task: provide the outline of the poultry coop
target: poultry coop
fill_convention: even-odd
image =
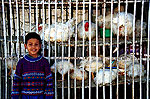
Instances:
[[[0,82],[0,99],[11,99],[11,93],[13,82],[13,76],[15,72],[17,61],[24,56],[28,52],[24,49],[25,35],[31,32],[36,32],[42,37],[42,53],[49,61],[51,70],[53,74],[54,84],[55,99],[92,99],[127,99],[125,98],[134,99],[149,99],[149,59],[150,19],[150,4],[149,0],[2,0],[0,3]]]

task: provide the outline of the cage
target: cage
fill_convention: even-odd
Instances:
[[[13,78],[18,60],[28,53],[24,47],[25,39],[25,35],[31,32],[37,32],[42,39],[42,55],[47,58],[50,64],[53,76],[54,94],[54,99],[89,99],[120,99],[125,98],[140,99],[149,99],[149,57],[150,21],[150,4],[149,0],[8,0],[2,0],[0,3],[0,71],[0,99],[11,99],[11,93],[13,85]]]

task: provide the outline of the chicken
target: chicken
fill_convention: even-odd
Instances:
[[[74,68],[71,73],[70,75],[71,79],[75,79],[76,77],[76,80],[82,80],[83,76],[83,72],[84,74],[84,79],[85,81],[88,77],[88,73],[84,70],[82,69],[84,68]]]
[[[16,67],[17,63],[17,59],[12,59],[12,61],[11,63],[11,59],[7,59],[7,68],[10,70],[8,74],[10,77],[11,73],[14,74],[15,74]],[[10,68],[14,67],[13,68],[13,69]],[[12,72],[12,70],[13,70],[13,71]]]
[[[105,16],[105,27],[106,29],[110,29],[111,27],[111,14],[109,14]],[[101,15],[97,18],[98,24],[101,28],[103,25],[103,20],[104,22],[103,17],[103,15]]]
[[[105,28],[107,29],[111,29],[111,15],[111,11],[107,11],[105,17]],[[103,23],[104,19],[103,20],[103,15],[100,15],[97,19],[98,23],[100,27],[103,27]],[[114,10],[114,13],[112,15],[114,17],[116,17],[116,15],[118,12],[118,8],[117,6]],[[120,6],[120,12],[123,12],[124,10],[124,6]]]
[[[51,24],[49,29],[48,25],[47,28],[46,28],[44,33],[45,39],[45,41],[48,41],[46,42],[51,41],[56,41],[60,42],[63,41],[67,41],[69,38],[70,36],[71,38],[74,32],[74,27],[75,21],[74,23],[75,19],[74,18],[69,20],[65,23],[57,23],[57,22],[54,24]],[[55,30],[55,26],[56,24],[56,32]]]
[[[138,63],[134,64],[134,77],[136,77],[140,76],[140,64],[136,64]],[[129,64],[131,65],[127,68],[127,75],[130,77],[132,77],[133,73],[132,74],[133,64]],[[142,69],[141,76],[144,76],[144,66],[142,65],[141,71]]]
[[[89,26],[89,21],[85,20],[84,22],[84,26],[83,24],[83,21],[80,22],[77,27],[77,31],[78,37],[79,39],[83,39],[83,36],[85,40],[88,39],[89,39],[89,35],[90,31]],[[96,35],[96,24],[92,22],[91,23],[91,39],[93,39]],[[84,27],[84,30],[83,28]]]
[[[133,29],[133,14],[129,13],[127,13],[127,18],[126,20],[125,13],[126,12],[120,12],[120,16],[118,13],[117,15],[113,17],[112,26],[113,34],[116,35],[117,35],[117,30],[118,32],[117,28],[119,23],[119,36],[124,37],[125,35],[125,24],[126,22],[127,30],[127,34],[128,38],[131,37],[132,37]],[[118,19],[119,16],[119,21]]]
[[[94,79],[94,75],[93,72],[94,74],[97,70],[97,64],[96,57],[92,57],[91,61],[91,65],[90,62],[90,60],[88,59],[83,60],[79,63],[81,64],[80,67],[80,68],[84,68],[86,71],[90,71],[90,65],[91,67],[92,79]],[[103,68],[103,64],[101,60],[98,60],[98,70],[102,68]]]
[[[98,84],[100,84],[100,85],[104,83],[103,82],[105,83],[104,84],[108,84],[109,83],[116,79],[117,75],[117,74],[116,70],[113,70],[110,72],[110,69],[105,69],[104,71],[104,75],[103,74],[103,69],[100,69],[98,73],[97,75],[96,73],[96,78],[95,76],[94,80],[96,84],[98,80]],[[112,72],[111,78],[112,76],[112,78],[110,82],[110,74]],[[104,78],[104,79],[103,81],[103,76]]]
[[[120,69],[124,69],[125,67],[125,55],[123,54],[119,57],[118,62],[118,64]],[[127,57],[126,62],[126,68],[127,68],[131,65],[133,61],[132,62],[133,58],[133,54],[127,54],[126,57]],[[139,63],[138,59],[134,56],[134,63]]]
[[[59,61],[55,61],[57,62],[55,63],[51,66],[51,70],[54,74],[55,70],[55,64],[56,66],[56,70],[57,68],[56,72],[57,70],[63,77],[64,77],[66,73],[70,71],[72,68],[73,70],[73,64],[72,63],[67,61],[68,60],[62,60],[64,61],[60,60],[57,60]]]
[[[141,35],[141,20],[137,20],[135,24],[135,29],[136,37],[140,37]],[[143,22],[143,29],[142,27],[143,31],[142,30],[143,34],[142,36],[145,37],[146,35],[146,31],[147,23],[145,22]]]
[[[69,20],[65,23],[59,23],[57,22],[54,24],[51,24],[49,29],[49,24],[44,24],[44,40],[48,42],[49,41],[53,41],[51,42],[56,41],[60,42],[63,41],[67,41],[70,36],[71,38],[74,32],[74,29],[75,19],[73,18]],[[43,24],[38,24],[38,33],[41,37],[42,39],[43,37]],[[33,24],[31,30],[31,32],[36,32],[36,25]],[[30,28],[28,27],[30,26],[26,26],[26,29]],[[55,26],[56,24],[56,32],[55,30]],[[56,34],[56,39],[55,37]]]

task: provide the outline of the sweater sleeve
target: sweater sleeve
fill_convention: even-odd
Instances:
[[[21,63],[22,65],[21,61],[19,61],[16,67],[16,71],[14,75],[13,82],[13,86],[11,94],[12,98],[13,99],[19,99],[20,93],[20,88],[21,90],[20,86],[21,87],[22,73],[22,68]]]
[[[45,73],[46,77],[45,80],[46,78],[45,91],[45,99],[53,99],[54,94],[53,87],[53,79],[52,74],[50,69],[50,65],[48,61],[46,61],[45,64]]]

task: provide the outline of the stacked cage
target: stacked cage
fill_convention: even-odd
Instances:
[[[13,76],[15,73],[17,61],[29,52],[24,48],[25,39],[25,35],[31,32],[35,32],[39,34],[42,39],[42,53],[49,61],[51,70],[53,74],[54,84],[55,99],[65,98],[72,99],[72,98],[79,99],[101,99],[124,98],[149,99],[149,51],[150,18],[149,20],[150,12],[150,2],[147,0],[8,0],[2,0],[0,3],[0,82],[0,99],[11,99],[11,92],[13,84]]]

